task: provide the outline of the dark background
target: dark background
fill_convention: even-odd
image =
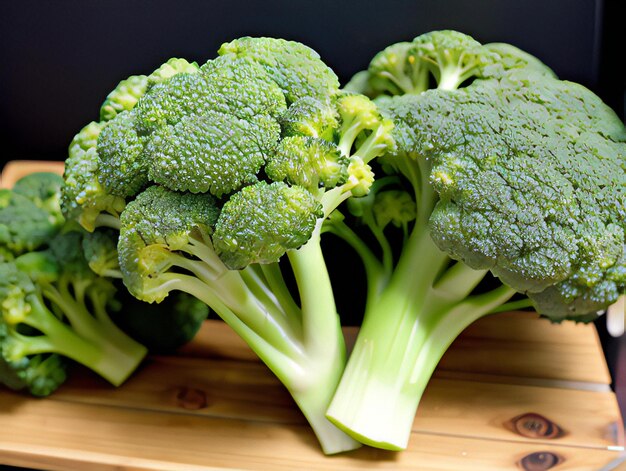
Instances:
[[[539,57],[563,78],[583,83],[598,93],[618,112],[622,113],[624,84],[618,72],[625,61],[617,6],[618,0],[429,0],[343,1],[331,0],[299,1],[105,0],[10,1],[0,0],[0,141],[3,159],[64,159],[67,146],[73,136],[83,125],[97,118],[99,106],[108,92],[122,79],[131,74],[149,73],[169,57],[181,56],[201,63],[215,56],[220,44],[243,35],[264,35],[298,40],[316,49],[344,83],[356,72],[364,68],[373,54],[388,45],[434,29],[453,28],[469,34],[482,42],[501,41],[512,43]]]
[[[624,106],[625,25],[619,10],[620,0],[387,0],[383,1],[275,0],[204,1],[200,0],[55,0],[0,0],[0,166],[12,159],[63,160],[70,140],[81,127],[98,117],[99,106],[107,94],[123,78],[135,74],[149,73],[168,58],[175,56],[203,62],[213,57],[222,43],[244,35],[263,35],[298,40],[314,48],[336,72],[343,84],[356,72],[366,67],[371,57],[389,44],[410,39],[422,33],[436,29],[456,29],[471,35],[481,42],[509,42],[539,57],[562,78],[582,83],[597,93],[623,118]],[[599,324],[610,367],[615,376],[626,376],[626,342],[610,339]],[[351,268],[344,275],[349,280],[361,268]],[[626,385],[622,384],[624,399],[626,395]]]

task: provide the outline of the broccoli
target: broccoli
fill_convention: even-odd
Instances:
[[[416,36],[412,41],[393,44],[374,56],[367,70],[357,73],[345,88],[354,92],[363,93],[372,98],[380,96],[391,96],[422,93],[432,87],[442,89],[453,90],[474,79],[500,77],[514,69],[533,69],[536,73],[555,78],[555,73],[535,57],[510,44],[500,43],[481,44],[466,34],[451,30],[439,30]]]
[[[134,108],[140,98],[149,90],[179,74],[190,74],[198,71],[197,63],[188,63],[185,59],[172,58],[147,77],[142,75],[133,76],[121,81],[118,85],[107,97],[100,110],[100,122],[90,122],[78,132],[70,144],[65,164],[64,181],[61,194],[61,210],[65,219],[76,221],[89,232],[94,231],[98,227],[109,227],[119,230],[119,215],[125,206],[127,198],[131,198],[141,191],[147,182],[145,175],[147,168],[144,157],[137,155],[137,151],[143,148],[144,143],[134,128]],[[103,131],[105,144],[98,147],[100,135]],[[122,179],[118,178],[121,171],[126,176]]]
[[[328,219],[324,229],[346,240],[363,259],[368,281],[368,293],[363,323],[343,376],[327,413],[330,420],[364,443],[390,449],[405,449],[418,403],[439,359],[458,334],[476,319],[498,311],[531,307],[556,322],[568,319],[587,322],[597,317],[597,312],[614,302],[626,287],[626,168],[626,131],[622,122],[599,98],[581,85],[558,79],[535,61],[512,47],[488,46],[484,62],[478,44],[464,41],[469,52],[455,51],[459,57],[473,57],[490,66],[478,67],[474,78],[457,74],[453,88],[440,86],[415,94],[378,98],[381,113],[394,122],[395,149],[376,160],[389,176],[378,179],[366,198],[349,200],[352,213],[370,230],[381,249],[375,250],[340,216]],[[430,57],[441,57],[449,53],[434,46],[423,52]],[[390,226],[399,227],[399,249],[391,239]],[[496,50],[501,62],[490,63]]]
[[[48,388],[47,394],[55,388],[49,385],[51,378],[60,383],[61,373],[49,363],[64,364],[53,356],[45,359],[41,356],[55,354],[71,359],[88,367],[116,386],[122,383],[137,367],[147,353],[146,348],[123,333],[111,320],[108,311],[119,307],[115,300],[115,289],[111,281],[96,275],[89,269],[81,248],[82,233],[78,231],[64,231],[50,239],[45,249],[26,253],[16,257],[13,261],[0,264],[0,303],[1,309],[0,324],[4,331],[1,341],[3,359],[19,374],[25,370],[30,373],[34,381],[45,382]],[[36,383],[31,390],[34,394],[42,394],[42,385]],[[38,369],[47,374],[41,375],[33,370]]]
[[[62,214],[60,197],[61,191],[64,181],[60,175],[50,172],[36,172],[27,175],[19,179],[15,184],[12,189],[15,193],[23,195],[32,201],[37,207],[48,212],[54,225],[59,227],[65,222]]]
[[[119,267],[129,292],[142,301],[162,303],[172,291],[184,292],[202,301],[225,320],[252,348],[286,386],[312,426],[325,452],[334,454],[360,445],[325,419],[325,410],[345,365],[345,347],[320,240],[322,223],[346,198],[367,193],[374,177],[368,162],[393,147],[392,123],[382,117],[368,97],[340,91],[337,78],[312,49],[299,43],[269,38],[243,38],[221,46],[218,57],[192,70],[182,71],[149,87],[132,109],[123,111],[105,125],[89,149],[100,162],[126,162],[107,169],[95,165],[89,178],[101,185],[98,197],[118,194],[124,203],[118,212],[98,206],[117,218]],[[68,159],[66,173],[67,194],[76,195],[75,170],[90,164]],[[92,231],[99,216],[83,218],[86,204],[77,211],[66,212]],[[95,264],[105,264],[107,249],[102,246],[91,251]],[[294,278],[297,293],[286,279]],[[138,178],[142,183],[128,188]],[[68,209],[78,198],[72,197]]]

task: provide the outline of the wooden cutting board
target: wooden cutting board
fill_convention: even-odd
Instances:
[[[117,390],[82,367],[75,367],[70,380],[49,398],[37,399],[0,389],[0,464],[52,470],[356,470],[368,469],[405,470],[498,470],[610,470],[625,458],[623,424],[595,327],[570,323],[554,325],[532,313],[501,313],[481,319],[466,330],[445,355],[427,389],[415,419],[408,449],[403,452],[389,452],[366,447],[334,457],[323,456],[311,431],[283,387],[234,333],[218,320],[207,321],[194,341],[172,356],[151,356],[130,380]],[[18,176],[34,170],[62,171],[61,163],[11,163],[5,167],[1,184],[10,187]],[[346,339],[351,343],[357,329],[346,328]]]

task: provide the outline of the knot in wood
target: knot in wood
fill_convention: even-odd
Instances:
[[[198,410],[208,407],[208,402],[207,397],[205,392],[199,389],[186,387],[181,387],[177,389],[175,396],[176,405],[187,410]]]
[[[532,453],[525,456],[518,463],[519,467],[525,471],[546,471],[558,465],[564,461],[563,458],[555,453],[546,451]]]
[[[510,420],[507,425],[512,431],[526,438],[543,439],[554,439],[564,435],[564,431],[559,425],[547,418],[537,413],[526,413],[515,417]]]

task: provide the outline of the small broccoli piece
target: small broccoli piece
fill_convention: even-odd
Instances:
[[[490,313],[527,306],[556,321],[567,319],[586,322],[594,319],[626,289],[626,168],[626,130],[621,120],[599,98],[581,85],[556,79],[548,70],[511,47],[492,47],[494,63],[474,61],[479,46],[456,35],[437,33],[421,40],[425,45],[424,55],[433,44],[442,51],[432,53],[437,89],[376,100],[382,115],[394,122],[395,148],[376,160],[390,176],[387,184],[374,184],[365,200],[351,200],[356,215],[371,230],[380,247],[374,251],[341,217],[328,221],[327,230],[345,239],[363,259],[369,283],[364,320],[346,369],[327,413],[330,420],[365,443],[388,449],[405,448],[417,406],[439,359],[458,334],[475,320]],[[391,244],[386,228],[397,217],[403,234],[399,247]],[[405,197],[388,199],[382,207],[384,192],[408,192],[415,203],[412,221],[407,212],[411,206]],[[479,72],[470,85],[464,84],[464,74],[477,64]],[[459,68],[442,66],[451,57],[450,64],[466,64]],[[458,46],[442,47],[451,38]]]
[[[307,136],[325,139],[330,141],[334,138],[332,134],[337,127],[339,118],[336,107],[333,101],[329,100],[321,101],[311,97],[304,97],[291,104],[287,110],[279,117],[283,137],[296,136]]]
[[[305,188],[312,193],[317,193],[320,187],[331,188],[341,185],[347,180],[348,175],[347,171],[348,159],[342,155],[336,145],[326,140],[312,137],[300,136],[291,136],[283,139],[265,167],[266,174],[274,181],[285,181],[292,185],[298,185]]]
[[[111,229],[105,228],[96,230],[93,232],[84,234],[82,240],[82,247],[84,256],[90,269],[99,276],[110,278],[123,278],[120,270],[117,249],[118,232]]]
[[[5,252],[5,258],[11,258],[11,255],[16,255],[36,249],[42,245],[61,229],[57,217],[46,210],[39,207],[27,197],[14,191],[6,189],[0,189],[0,246]]]
[[[10,361],[5,356],[4,347],[8,335],[6,325],[0,320],[0,383],[10,389],[17,391],[26,391],[33,396],[44,397],[53,393],[67,379],[67,360],[56,354],[41,354],[29,356],[16,361]]]
[[[50,172],[35,172],[20,178],[13,186],[13,191],[28,198],[40,208],[48,212],[54,219],[56,224],[60,226],[64,221],[61,209],[60,193],[63,185],[63,179],[60,175]]]
[[[310,239],[318,219],[323,216],[322,206],[308,190],[298,186],[289,186],[280,182],[268,184],[263,181],[244,188],[231,197],[224,205],[216,224],[213,239],[215,251],[229,269],[240,269],[252,263],[261,263],[265,264],[277,262],[287,250],[298,249]]]
[[[82,254],[81,245],[82,233],[71,231],[57,235],[49,241],[49,249],[37,252],[30,252],[18,257],[13,261],[0,264],[0,324],[4,325],[6,334],[2,341],[2,350],[5,361],[15,365],[27,360],[27,369],[33,380],[49,384],[48,377],[53,373],[59,378],[57,368],[49,369],[56,360],[37,359],[39,355],[56,354],[76,361],[91,369],[115,385],[121,384],[135,369],[146,354],[146,348],[125,335],[111,320],[107,311],[113,306],[115,289],[110,281],[95,275],[89,268]],[[44,374],[39,379],[36,375],[36,369]]]
[[[96,149],[98,137],[105,123],[90,123],[77,134],[70,145],[69,155],[65,162],[64,181],[61,196],[61,206],[64,217],[68,220],[75,220],[84,228],[90,232],[99,226],[119,227],[119,215],[126,203],[123,197],[107,193],[99,181],[99,176],[102,166]]]
[[[237,57],[248,57],[259,63],[280,87],[289,105],[303,97],[310,97],[322,100],[337,93],[339,89],[338,79],[334,72],[320,60],[320,56],[315,51],[300,43],[281,39],[244,37],[222,45],[218,52],[219,56],[233,55]]]
[[[427,89],[429,85],[429,68],[414,52],[415,43],[411,42],[401,42],[392,45],[375,55],[369,65],[367,72],[367,86],[374,95],[384,94],[388,95],[417,94]]]
[[[100,110],[100,121],[103,122],[113,120],[120,112],[131,110],[137,102],[145,93],[148,87],[148,77],[141,75],[133,76],[121,81],[117,86],[107,97]]]

